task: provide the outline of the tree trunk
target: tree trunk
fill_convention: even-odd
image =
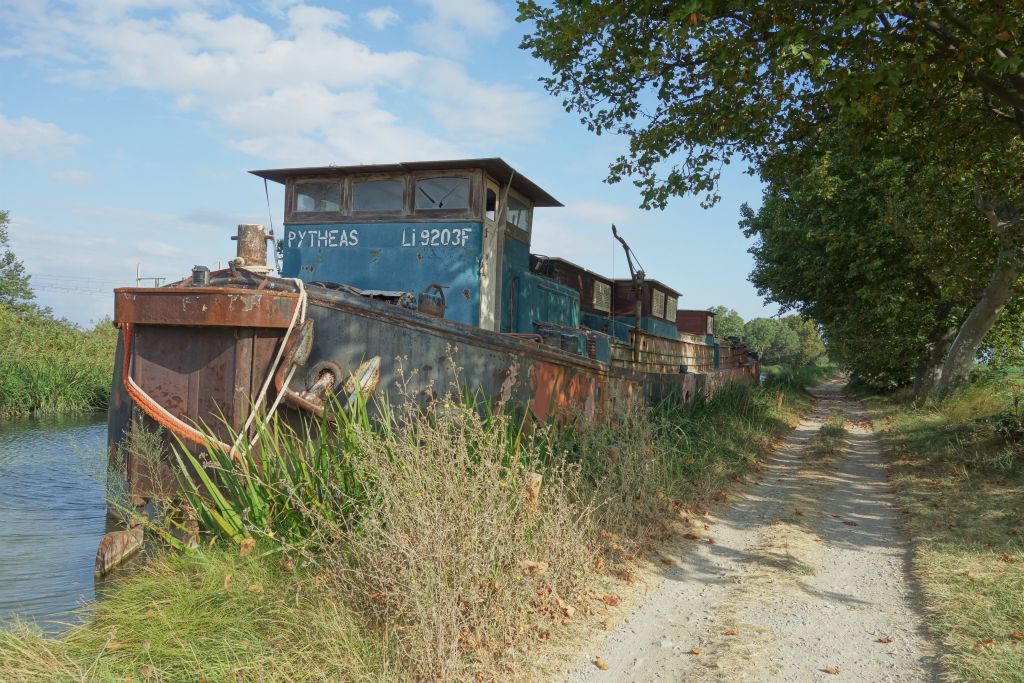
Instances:
[[[957,328],[948,326],[944,324],[938,324],[929,337],[928,348],[928,357],[918,370],[913,385],[913,398],[917,399],[930,394],[940,374],[944,359],[950,344],[957,332]]]
[[[1020,245],[1014,244],[1001,249],[989,282],[981,296],[960,328],[955,339],[950,347],[943,364],[941,376],[933,391],[933,395],[940,398],[946,395],[966,378],[975,359],[981,342],[1015,291],[1015,286],[1024,265]]]

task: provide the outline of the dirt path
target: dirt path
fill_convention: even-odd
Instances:
[[[586,653],[568,677],[572,683],[591,681],[924,681],[938,679],[933,654],[924,636],[908,572],[908,551],[880,454],[878,441],[857,402],[843,398],[838,381],[814,389],[818,401],[812,414],[802,422],[765,471],[762,479],[719,519],[708,520],[714,544],[689,542],[679,548],[676,564],[630,616],[611,631],[600,649]],[[821,456],[814,447],[818,431],[831,414],[844,416],[847,433],[842,451],[830,458]],[[593,661],[599,656],[608,669],[600,670]]]

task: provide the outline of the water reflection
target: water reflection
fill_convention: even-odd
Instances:
[[[105,531],[106,517],[102,476],[105,465],[105,443],[106,427],[102,414],[83,418],[50,418],[0,422],[0,626],[16,617],[33,622],[48,631],[61,629],[60,622],[70,620],[72,611],[94,597],[93,566],[97,545]]]

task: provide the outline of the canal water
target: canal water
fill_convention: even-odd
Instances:
[[[94,597],[93,567],[97,545],[105,532],[106,514],[103,479],[106,463],[105,447],[106,427],[104,415],[86,417],[31,419],[0,422],[0,627],[10,624],[13,619],[33,622],[47,632],[61,631],[64,623],[74,620],[76,610]]]

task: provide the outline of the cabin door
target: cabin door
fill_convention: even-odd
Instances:
[[[480,268],[480,328],[500,332],[501,320],[502,280],[504,241],[504,215],[502,217],[501,188],[489,178],[485,182],[485,204],[482,252]]]

